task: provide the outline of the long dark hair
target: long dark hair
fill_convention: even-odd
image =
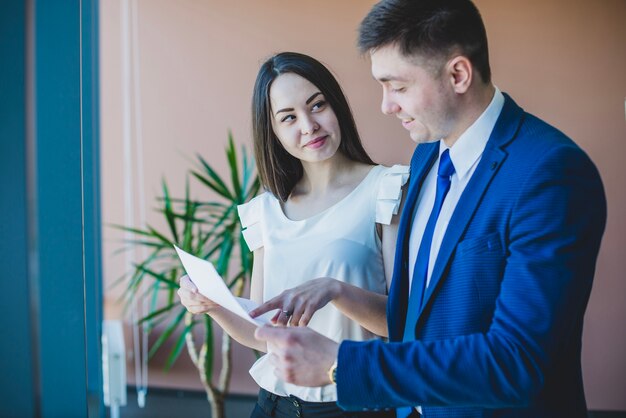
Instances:
[[[273,131],[271,120],[270,88],[274,80],[281,74],[294,73],[306,79],[318,88],[324,96],[337,118],[340,128],[341,141],[338,151],[351,160],[368,164],[374,164],[363,147],[348,103],[336,79],[324,65],[310,56],[292,52],[283,52],[273,56],[263,63],[257,75],[252,98],[252,128],[255,156],[260,179],[263,186],[281,200],[286,201],[293,188],[302,177],[303,171],[301,162],[286,151]]]
[[[361,23],[359,30],[358,47],[364,53],[385,46],[393,44],[397,45],[404,56],[420,55],[429,58],[447,58],[452,53],[458,52],[468,58],[481,77],[484,83],[490,82],[491,76],[486,31],[478,9],[470,0],[383,0],[373,6]]]

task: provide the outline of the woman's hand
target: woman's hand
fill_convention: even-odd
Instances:
[[[220,306],[199,293],[197,288],[187,275],[180,278],[180,287],[177,293],[180,298],[182,305],[190,312],[194,314],[209,313]]]
[[[315,312],[322,308],[338,296],[341,291],[341,282],[331,278],[318,278],[313,280],[308,281],[301,285],[284,291],[279,295],[269,300],[255,309],[249,312],[250,316],[255,317],[275,309],[279,309],[279,311],[271,320],[274,324],[286,326],[288,324],[295,326],[307,326]]]

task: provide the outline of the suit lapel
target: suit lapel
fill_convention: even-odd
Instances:
[[[523,112],[509,96],[505,94],[505,103],[481,158],[480,162],[462,195],[454,211],[447,228],[433,268],[430,282],[425,292],[424,299],[420,313],[421,315],[436,291],[452,255],[459,241],[465,232],[493,178],[506,158],[507,154],[502,148],[515,137],[523,116]]]
[[[403,333],[408,303],[408,244],[413,217],[413,213],[422,183],[438,154],[439,142],[419,145],[411,158],[409,187],[400,220],[396,247],[394,268],[387,307],[387,312],[389,335],[390,341],[401,341]]]
[[[435,142],[421,145],[417,147],[411,162],[410,174],[409,191],[407,197],[407,201],[400,221],[404,221],[407,229],[401,231],[406,232],[406,240],[410,232],[410,228],[413,218],[413,214],[421,186],[427,174],[432,166],[438,155],[439,146],[439,142]]]

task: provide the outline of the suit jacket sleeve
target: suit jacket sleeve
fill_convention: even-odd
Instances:
[[[506,236],[505,251],[506,262],[500,288],[488,331],[439,340],[401,343],[387,343],[380,341],[356,342],[347,341],[341,344],[338,359],[338,402],[341,407],[352,410],[387,408],[412,405],[463,405],[490,408],[526,405],[541,388],[553,360],[565,349],[562,345],[574,328],[573,322],[583,316],[590,292],[598,250],[606,216],[606,203],[600,178],[594,165],[582,151],[573,145],[558,146],[545,155],[538,157],[524,185],[510,185],[521,189],[510,211],[510,220],[507,231],[500,231]]]

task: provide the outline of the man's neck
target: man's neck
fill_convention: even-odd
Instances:
[[[481,83],[475,86],[460,98],[458,116],[456,126],[452,133],[445,138],[443,140],[447,147],[452,147],[458,139],[483,113],[493,99],[495,92],[495,87],[492,83],[484,84]]]

